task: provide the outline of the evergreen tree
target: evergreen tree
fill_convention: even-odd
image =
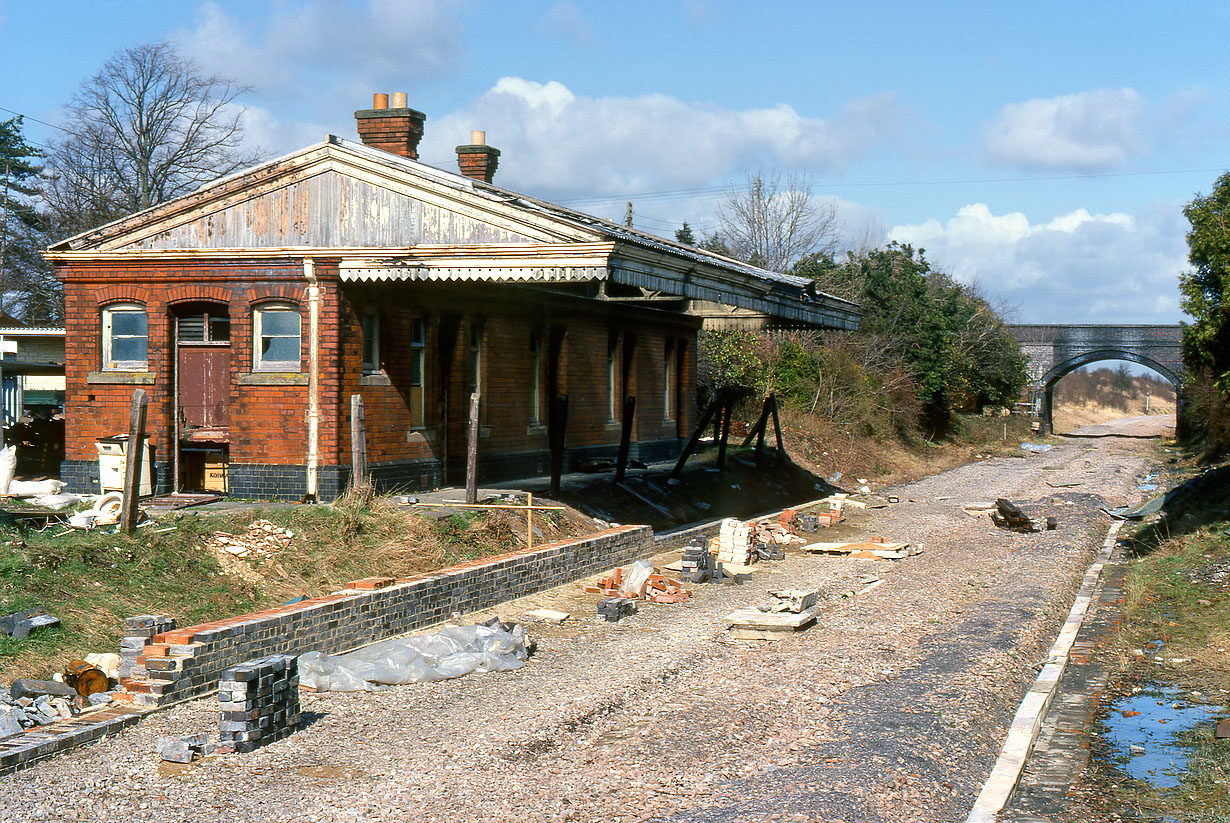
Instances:
[[[45,218],[35,208],[35,197],[39,192],[38,179],[43,167],[37,162],[42,153],[24,139],[21,118],[0,122],[0,310],[37,324],[59,324],[63,318],[61,290],[41,252],[49,243]]]
[[[696,246],[696,239],[687,221],[684,221],[681,228],[675,232],[675,238],[677,242],[692,246]]]

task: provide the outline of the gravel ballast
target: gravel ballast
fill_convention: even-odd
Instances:
[[[1110,521],[1097,506],[1136,503],[1156,442],[1138,436],[1157,433],[1174,418],[1154,417],[1119,423],[1117,436],[1073,438],[1044,453],[983,460],[892,491],[902,501],[885,508],[850,512],[846,524],[820,532],[820,539],[908,541],[923,553],[897,562],[789,552],[785,561],[764,562],[744,586],[697,586],[686,605],[641,605],[639,613],[615,623],[599,622],[593,596],[573,584],[464,618],[515,618],[543,606],[575,615],[564,624],[530,623],[538,651],[523,669],[367,693],[302,695],[303,728],[252,753],[217,755],[188,765],[162,764],[154,751],[159,738],[217,731],[217,700],[207,697],[161,711],[119,734],[0,780],[0,817],[6,820],[279,821],[415,820],[438,821],[676,820],[942,821],[963,820],[996,758],[1016,706],[1034,678]],[[777,642],[736,642],[723,633],[722,617],[736,608],[766,602],[766,589],[821,589],[823,607],[815,627]],[[1057,516],[1059,528],[1027,535],[996,529],[986,515],[967,515],[962,504],[1006,497],[1034,514]],[[885,582],[860,594],[872,574]]]

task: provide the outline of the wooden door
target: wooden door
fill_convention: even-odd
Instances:
[[[178,410],[182,437],[193,429],[223,427],[229,426],[229,408],[231,356],[230,347],[216,345],[194,346],[181,343],[179,347],[178,380]]]

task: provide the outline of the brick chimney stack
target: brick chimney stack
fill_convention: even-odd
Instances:
[[[425,114],[407,107],[407,95],[403,92],[392,94],[390,103],[390,95],[379,93],[373,95],[373,109],[355,111],[358,134],[365,145],[411,159],[418,159],[417,147],[422,137]]]
[[[456,147],[460,171],[463,175],[487,183],[491,183],[498,166],[499,150],[485,144],[486,140],[484,131],[472,131],[471,145],[461,145]]]

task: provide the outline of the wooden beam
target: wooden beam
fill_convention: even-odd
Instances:
[[[135,531],[139,510],[138,505],[142,467],[145,455],[145,432],[148,407],[148,397],[143,389],[138,388],[133,392],[126,456],[124,490],[120,522],[123,531],[130,534]],[[156,479],[151,474],[151,484]]]
[[[351,440],[352,462],[351,489],[362,489],[368,485],[365,433],[365,421],[363,400],[361,394],[352,394],[351,399]]]
[[[720,392],[710,403],[702,415],[670,475],[670,479],[677,479],[681,473],[687,460],[698,445],[702,433],[708,426],[715,412],[720,406],[722,396]]]
[[[477,503],[477,470],[479,429],[480,393],[476,391],[470,395],[469,418],[469,428],[467,444],[466,493],[466,503],[471,505]]]

